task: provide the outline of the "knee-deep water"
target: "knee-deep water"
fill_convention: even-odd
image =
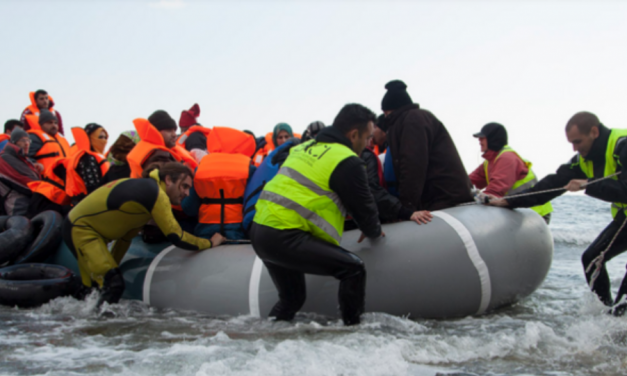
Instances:
[[[627,317],[617,318],[605,314],[605,308],[587,288],[580,260],[583,250],[610,221],[609,204],[583,196],[564,196],[555,200],[551,228],[555,243],[553,263],[547,278],[537,291],[513,306],[479,317],[470,317],[454,320],[426,320],[375,313],[366,313],[360,326],[346,328],[338,320],[307,313],[300,314],[293,323],[277,323],[248,316],[216,317],[193,312],[154,309],[138,301],[129,301],[95,310],[96,296],[90,296],[85,302],[62,297],[34,310],[0,307],[0,375],[353,375],[569,375],[627,375]],[[614,295],[625,273],[627,254],[614,259],[608,264]]]

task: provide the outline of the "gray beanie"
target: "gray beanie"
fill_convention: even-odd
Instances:
[[[28,133],[19,127],[15,127],[12,132],[10,138],[10,143],[15,144],[20,140],[25,137],[27,138],[29,137]]]
[[[40,112],[39,119],[39,124],[42,125],[52,120],[54,120],[58,121],[58,120],[55,114],[50,111],[46,109],[42,109]]]

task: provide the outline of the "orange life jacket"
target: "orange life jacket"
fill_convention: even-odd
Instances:
[[[29,95],[30,101],[31,99],[31,103],[29,106],[28,105],[24,111],[29,110],[32,115],[36,116],[38,125],[38,121],[40,110],[37,105],[35,98],[35,92],[30,92]],[[52,107],[48,108],[48,110],[54,114],[55,112],[54,108]],[[50,103],[54,103],[53,99],[49,94],[48,96]]]
[[[179,144],[172,148],[167,148],[160,132],[146,119],[139,118],[132,121],[133,122],[141,140],[131,151],[127,156],[127,161],[131,170],[131,178],[140,178],[144,168],[144,164],[155,150],[162,150],[171,154],[176,161],[181,161],[188,165],[192,170],[196,168],[198,164],[190,154],[182,147]]]
[[[212,152],[202,159],[194,178],[194,188],[201,200],[201,205],[199,211],[199,223],[208,224],[228,224],[241,223],[243,219],[243,198],[249,174],[250,164],[250,157],[240,154],[232,154]],[[223,228],[220,232],[224,234]]]
[[[94,156],[99,166],[103,177],[109,169],[109,163],[105,157],[101,154],[91,150],[91,144],[88,136],[84,129],[77,127],[71,128],[71,130],[76,142],[76,152],[70,157],[68,159],[66,166],[66,192],[69,197],[72,198],[83,196],[88,194],[87,189],[83,180],[77,172],[76,169],[83,155],[88,154]]]
[[[67,159],[58,159],[46,167],[42,175],[42,180],[27,183],[30,190],[34,193],[39,193],[58,205],[66,206],[71,204],[70,197],[66,194],[65,187],[65,181],[55,174],[54,171],[60,164],[67,168]]]
[[[212,130],[208,128],[201,126],[196,125],[191,127],[177,139],[177,145],[179,145],[184,148],[185,148],[185,142],[186,142],[188,138],[192,133],[199,132],[203,133],[206,137],[208,137]]]
[[[252,135],[236,129],[228,127],[214,127],[212,132],[207,136],[207,152],[212,153],[241,154],[246,156],[249,158],[255,153],[256,145],[256,141]]]
[[[5,141],[10,140],[10,135],[6,134],[0,134],[0,142],[4,142]]]
[[[256,152],[252,158],[253,163],[257,168],[268,154],[269,155],[276,147],[273,140],[273,132],[271,132],[266,134],[265,138],[266,144]],[[299,139],[301,138],[301,134],[293,133],[293,137]]]
[[[42,130],[38,122],[38,116],[32,115],[26,115],[26,118],[32,128],[26,133],[37,135],[43,144],[42,148],[38,151],[34,157],[35,161],[44,165],[44,170],[50,165],[54,164],[58,159],[62,159],[68,157],[71,149],[69,144],[65,137],[58,132],[55,136],[51,136]]]

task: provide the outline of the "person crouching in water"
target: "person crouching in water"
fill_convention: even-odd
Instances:
[[[256,205],[257,210],[251,230],[251,239],[254,250],[263,261],[279,293],[279,300],[268,315],[279,320],[291,320],[304,304],[306,296],[305,274],[330,275],[340,280],[339,303],[344,325],[358,325],[365,303],[366,271],[362,259],[340,247],[347,209],[358,224],[363,234],[360,241],[365,237],[374,239],[383,236],[376,205],[368,187],[364,163],[358,156],[372,136],[375,116],[370,110],[360,104],[348,104],[339,112],[332,126],[322,130],[317,138],[292,148],[288,157],[277,174],[264,188]]]
[[[188,195],[192,180],[192,171],[186,166],[177,162],[169,162],[160,166],[155,164],[148,167],[140,179],[120,179],[104,185],[86,197],[71,210],[63,225],[64,240],[77,259],[82,280],[84,286],[91,287],[94,281],[102,291],[99,302],[117,303],[124,292],[124,281],[118,266],[128,249],[132,240],[149,220],[153,219],[169,241],[177,247],[194,251],[203,250],[220,245],[224,239],[220,234],[214,235],[210,240],[198,238],[182,230],[173,216],[171,206],[180,204],[182,199]],[[116,241],[110,253],[107,245],[110,241]]]

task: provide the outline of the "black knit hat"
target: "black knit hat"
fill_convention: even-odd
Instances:
[[[504,126],[498,123],[492,123],[487,124],[482,127],[480,132],[474,134],[473,137],[486,137],[488,144],[488,150],[498,151],[502,149],[508,142],[508,137],[507,132]]]
[[[39,120],[39,124],[42,125],[53,120],[59,121],[55,114],[50,111],[46,109],[41,109],[43,110],[40,110]]]
[[[178,128],[176,122],[170,116],[166,111],[161,110],[157,110],[147,119],[156,129],[160,131],[167,130],[177,130]]]
[[[95,131],[100,128],[104,128],[102,126],[96,123],[90,123],[86,125],[84,129],[86,133],[88,136]]]
[[[382,111],[389,111],[398,109],[413,102],[406,90],[407,86],[403,81],[398,80],[394,80],[387,83],[385,87],[387,91],[382,100]]]

